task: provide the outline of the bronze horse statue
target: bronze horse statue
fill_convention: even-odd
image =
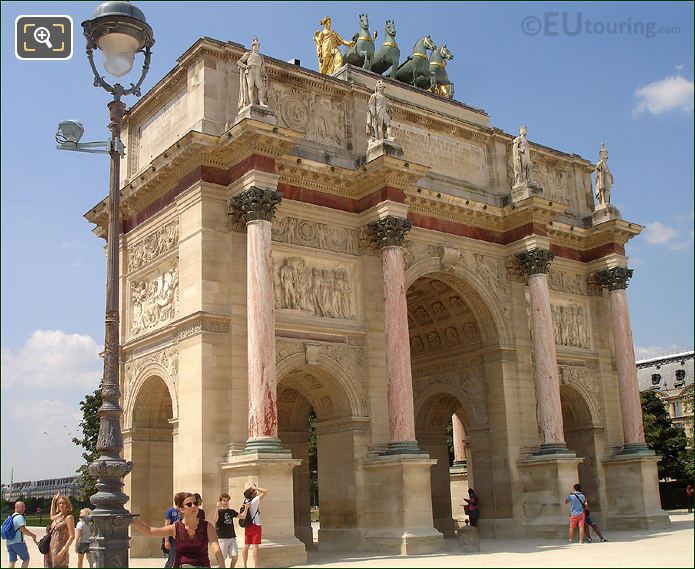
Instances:
[[[446,66],[448,61],[453,60],[454,57],[445,44],[431,52],[429,60],[429,65],[430,77],[428,78],[421,76],[418,80],[417,86],[421,88],[426,89],[435,94],[448,98],[453,98],[454,85],[449,80]],[[434,77],[434,84],[432,84],[431,78]]]
[[[382,74],[391,68],[390,77],[395,78],[399,63],[400,55],[400,50],[395,40],[396,32],[394,20],[386,20],[385,29],[385,37],[381,48],[374,57],[371,70],[378,74]]]
[[[417,87],[419,78],[423,77],[429,80],[432,88],[435,86],[434,77],[430,72],[430,68],[427,51],[435,50],[436,46],[431,37],[428,35],[421,38],[415,43],[412,54],[408,57],[406,61],[398,67],[395,78],[400,81]]]
[[[354,34],[352,40],[355,45],[347,50],[344,59],[345,63],[361,67],[364,69],[371,71],[375,51],[374,44],[374,40],[377,36],[376,30],[372,38],[369,31],[368,14],[359,14],[360,32]]]

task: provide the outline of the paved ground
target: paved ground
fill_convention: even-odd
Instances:
[[[415,568],[462,567],[565,567],[569,568],[588,567],[593,569],[603,567],[694,567],[694,544],[693,515],[682,511],[670,512],[672,524],[669,529],[658,531],[641,530],[637,531],[606,531],[607,543],[575,544],[571,545],[564,541],[548,542],[540,540],[521,539],[517,540],[482,540],[480,554],[459,554],[455,540],[446,540],[446,553],[433,555],[405,557],[377,556],[366,554],[332,554],[309,551],[308,564],[302,567],[411,567]],[[131,559],[130,567],[164,567],[164,558],[149,559]],[[42,557],[34,545],[30,543],[31,567],[43,567]],[[2,545],[2,567],[8,567],[7,549]],[[76,567],[76,556],[71,552],[71,567]]]

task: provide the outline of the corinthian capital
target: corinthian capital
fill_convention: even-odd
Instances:
[[[516,255],[518,260],[523,267],[529,277],[530,276],[536,274],[546,274],[549,272],[550,266],[554,258],[554,254],[548,250],[540,248],[535,248],[535,249],[521,253]]]
[[[405,236],[412,226],[411,222],[405,218],[390,215],[368,225],[373,234],[375,242],[378,248],[390,246],[404,246]]]
[[[246,223],[256,220],[262,220],[271,221],[274,216],[276,207],[282,200],[283,195],[280,191],[264,189],[256,187],[251,187],[250,189],[232,198],[232,202],[234,206],[239,212],[241,217]]]
[[[619,290],[626,290],[628,283],[633,274],[633,269],[621,267],[616,267],[604,270],[597,273],[599,284],[610,291]]]

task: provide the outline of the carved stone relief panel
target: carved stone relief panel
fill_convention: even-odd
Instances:
[[[556,168],[535,160],[533,164],[532,176],[533,180],[539,183],[543,188],[545,197],[556,202],[569,203],[569,172],[561,168]]]
[[[159,228],[133,244],[128,246],[127,265],[127,272],[131,272],[140,268],[150,263],[161,255],[173,249],[178,246],[179,226],[178,220],[174,220],[166,225]]]
[[[551,303],[551,311],[556,345],[588,349],[591,347],[591,337],[588,317],[587,316],[588,312],[583,305],[572,303],[566,303],[562,304]]]
[[[299,88],[276,82],[268,90],[269,106],[276,110],[281,125],[296,130],[304,132],[308,140],[331,146],[347,147],[348,137],[345,114],[345,101]]]
[[[130,321],[129,335],[133,337],[148,331],[156,329],[175,319],[179,313],[178,272],[178,259],[175,258],[140,279],[129,282]]]
[[[491,171],[487,168],[488,163],[487,156],[488,150],[486,146],[461,139],[429,132],[401,123],[392,123],[392,134],[401,146],[407,159],[432,167],[436,171],[456,179],[468,181],[480,187],[491,187]]]
[[[337,231],[327,224],[301,219],[294,217],[275,217],[272,227],[272,237],[273,241],[354,255],[360,250],[359,235],[358,230],[345,230]]]
[[[274,282],[275,304],[276,308],[306,311],[310,314],[321,317],[355,319],[354,278],[347,267],[331,268],[316,265],[311,266],[301,257],[289,257],[277,261],[274,270]]]
[[[568,294],[582,295],[587,296],[587,279],[585,275],[581,274],[567,272],[563,270],[551,268],[548,274],[549,287],[553,290]]]

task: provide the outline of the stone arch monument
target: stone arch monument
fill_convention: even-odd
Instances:
[[[516,136],[494,127],[485,111],[384,77],[379,89],[390,123],[389,140],[368,141],[364,124],[377,76],[348,64],[329,76],[267,57],[262,58],[265,104],[239,108],[239,60],[247,52],[241,45],[203,38],[187,49],[170,72],[127,113],[122,130],[126,153],[122,169],[122,368],[125,455],[135,463],[127,481],[130,509],[152,522],[160,520],[175,491],[200,492],[209,509],[223,490],[240,502],[243,489],[253,482],[270,489],[263,508],[262,566],[285,566],[304,562],[311,535],[308,516],[307,415],[312,408],[317,415],[320,515],[319,549],[409,554],[438,551],[463,517],[459,498],[466,476],[481,498],[480,534],[487,536],[564,535],[566,514],[561,502],[571,485],[582,479],[601,527],[659,527],[669,522],[659,506],[655,456],[644,445],[626,293],[630,276],[624,244],[643,229],[622,219],[617,208],[594,210],[591,161],[523,139],[529,181],[515,182],[512,145]],[[105,199],[85,215],[104,237],[108,212]],[[449,423],[454,433],[455,461],[450,465],[445,436]],[[149,546],[133,539],[133,553]]]

